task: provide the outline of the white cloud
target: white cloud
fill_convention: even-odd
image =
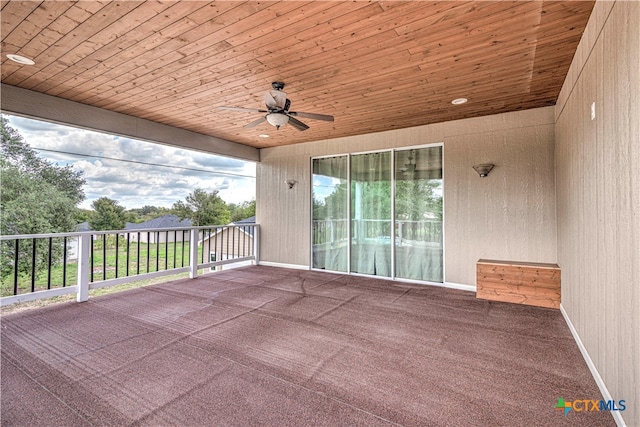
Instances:
[[[60,165],[71,165],[76,170],[82,171],[87,183],[84,188],[87,199],[80,206],[87,209],[95,199],[105,196],[114,199],[127,208],[149,205],[170,207],[173,203],[183,199],[197,187],[209,192],[216,190],[227,203],[239,203],[255,198],[255,164],[234,159],[116,136],[14,116],[6,116],[11,126],[16,129],[31,147],[55,151],[39,151],[41,157]],[[81,156],[61,152],[86,154]],[[128,160],[128,162],[113,160],[108,158]],[[179,168],[165,167],[159,165],[173,166]]]

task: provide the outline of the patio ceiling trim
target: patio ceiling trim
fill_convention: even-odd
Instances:
[[[230,141],[124,114],[111,111],[17,87],[5,84],[1,84],[1,111],[8,113],[86,129],[168,145],[255,162],[260,162],[260,154],[259,149]]]

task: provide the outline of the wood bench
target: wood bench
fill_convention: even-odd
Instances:
[[[482,259],[477,261],[477,298],[552,308],[560,308],[561,290],[560,284],[561,274],[559,266],[555,264],[486,260]]]

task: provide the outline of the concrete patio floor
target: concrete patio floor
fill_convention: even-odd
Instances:
[[[353,276],[259,266],[252,266],[93,298],[87,303],[64,303],[2,316],[1,415],[3,426],[258,426],[342,426],[412,425],[418,426],[521,425],[616,425],[608,412],[563,413],[554,408],[558,398],[598,400],[602,398],[559,310],[477,300],[474,293]]]

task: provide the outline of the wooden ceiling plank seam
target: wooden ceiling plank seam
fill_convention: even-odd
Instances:
[[[316,61],[318,56],[324,56],[329,50],[332,53],[345,51],[351,48],[354,44],[371,45],[377,42],[376,38],[383,34],[385,38],[398,40],[395,30],[397,24],[398,18],[393,16],[384,17],[384,20],[378,21],[371,21],[375,18],[381,18],[383,17],[373,16],[362,21],[367,23],[362,30],[362,23],[359,21],[352,22],[349,26],[342,28],[340,32],[334,31],[329,39],[325,40],[318,38],[318,42],[313,45],[313,49],[305,48],[298,60],[305,64],[305,61]],[[415,42],[406,38],[400,49],[407,49],[407,44]],[[415,19],[415,12],[410,19]],[[261,56],[260,61],[267,59]],[[354,35],[360,36],[354,39]],[[359,27],[360,31],[356,31]]]
[[[118,19],[119,15],[111,11],[120,8],[120,11],[130,10],[140,5],[136,2],[114,2],[108,4],[98,12],[90,16],[61,38],[47,52],[47,61],[42,63],[34,74],[20,84],[20,86],[27,89],[31,89],[50,74],[60,72],[56,69],[65,69],[69,64],[63,64],[59,62],[59,58],[84,42],[85,38],[80,35],[87,31],[94,35],[101,27],[109,25]]]
[[[202,69],[211,68],[211,64],[206,63],[205,58],[200,62],[203,64],[207,64],[205,65],[198,66]],[[229,50],[229,58],[234,58],[232,57],[237,56],[234,52],[234,51]],[[244,55],[248,58],[252,58],[254,56],[250,53],[248,53]],[[174,82],[169,82],[164,84],[170,84],[173,88]],[[195,71],[191,71],[190,73],[189,71],[189,75],[193,75]],[[158,85],[158,82],[153,83]]]
[[[465,13],[456,13],[456,19],[444,19],[440,14],[431,14],[397,28],[398,35],[418,35],[428,29],[430,33],[437,33],[443,30],[452,29],[459,31],[469,32],[487,22],[494,23],[496,15],[500,15],[500,19],[504,19],[504,15],[517,6],[516,2],[477,2],[473,8]],[[458,9],[463,9],[469,7],[468,3],[460,2],[454,2],[453,8]]]
[[[384,79],[384,83],[385,87],[388,87],[388,81],[393,81],[393,79]],[[359,99],[361,97],[366,97],[370,96],[370,94],[368,90],[367,93],[362,94],[364,95],[359,95]],[[507,67],[511,67],[512,69],[512,64],[508,63],[504,65]],[[475,75],[472,74],[474,73],[469,73],[473,76],[471,78],[475,79]],[[181,100],[188,103],[191,101],[189,100]],[[355,82],[357,83],[358,76],[355,77]],[[161,112],[165,110],[160,110],[157,112]],[[388,91],[391,92],[391,89]],[[297,106],[296,104],[296,108],[298,108]],[[528,70],[523,70],[526,71]]]
[[[21,24],[42,2],[28,1],[2,1],[2,8],[0,14],[0,34],[3,41],[7,38],[15,28]]]
[[[89,85],[93,86],[92,81],[99,81],[100,76],[104,76],[102,80],[107,81],[111,78],[107,73],[117,68],[126,68],[128,62],[134,60],[142,54],[149,54],[153,46],[165,44],[166,39],[159,35],[162,31],[165,36],[169,34],[178,36],[193,26],[193,22],[198,13],[202,13],[207,8],[207,4],[195,2],[182,2],[172,4],[170,9],[164,13],[156,16],[156,18],[143,24],[143,29],[147,29],[150,33],[142,39],[135,34],[128,33],[124,37],[128,42],[125,49],[117,49],[108,60],[117,64],[113,66],[107,66],[108,62],[104,61],[92,69],[80,74],[74,77],[80,81],[82,75],[86,76],[84,82]],[[172,14],[177,13],[176,9],[185,10],[187,5],[191,6],[189,15],[181,18],[178,23]],[[74,85],[74,89],[78,89],[84,92],[91,88]],[[235,6],[233,3],[223,2],[221,4]],[[58,95],[64,96],[64,91],[58,91]],[[122,39],[117,41],[122,44]],[[113,52],[111,47],[108,52]]]
[[[367,94],[364,95],[367,96]]]
[[[184,43],[180,41],[191,31],[203,31],[197,27],[194,27],[189,30],[176,35],[172,34],[170,38],[158,46],[151,47],[147,46],[141,54],[136,56],[112,69],[109,71],[121,77],[114,79],[112,75],[106,75],[103,79],[95,78],[97,85],[90,88],[92,93],[89,93],[89,88],[83,92],[90,94],[87,96],[94,96],[93,93],[98,93],[110,89],[109,85],[119,86],[123,83],[129,81],[126,71],[132,68],[140,68],[149,70],[148,72],[153,71],[148,69],[148,62],[155,60],[162,61],[162,58],[157,56],[159,52],[164,52],[168,55],[174,54],[176,50],[180,49]],[[74,98],[74,100],[82,102],[93,102],[85,98],[79,98]],[[236,12],[240,5],[229,10],[228,12]],[[256,6],[252,6],[248,11],[254,11]],[[262,9],[268,7],[263,4]],[[104,87],[100,84],[108,86]],[[222,32],[222,29],[217,30]]]
[[[188,90],[184,90],[184,86],[180,91],[180,98],[183,100],[187,100],[196,99],[202,97],[202,92],[197,82],[194,82],[193,87]],[[174,107],[172,107],[173,101],[173,97],[171,96],[166,98],[164,104],[158,100],[156,100],[154,108],[159,109],[163,105],[165,105],[165,108],[170,109]],[[378,53],[382,53],[379,50]],[[388,49],[393,49],[392,47]],[[402,65],[405,67],[407,65]]]
[[[59,96],[69,90],[69,96],[75,96],[74,91],[83,93],[85,89],[79,85],[83,84],[89,84],[102,75],[108,72],[109,69],[106,64],[110,61],[115,61],[119,63],[118,55],[125,51],[129,53],[130,47],[143,42],[134,35],[130,35],[132,31],[141,32],[151,31],[153,33],[169,25],[169,21],[173,22],[174,9],[178,6],[184,8],[185,4],[190,5],[196,10],[206,7],[199,3],[195,2],[185,2],[181,3],[168,3],[169,8],[149,20],[144,22],[138,27],[114,41],[93,52],[81,61],[88,61],[94,65],[65,78],[65,73],[60,73],[61,78],[56,81],[57,85],[46,92],[52,95]]]
[[[35,61],[40,67],[42,62],[41,51],[34,48],[30,43],[33,39],[37,37],[44,28],[39,23],[43,20],[47,22],[54,20],[59,16],[68,11],[70,5],[66,2],[40,2],[30,15],[26,17],[17,25],[12,30],[12,31],[2,38],[3,45],[10,45],[18,47],[18,51],[11,53],[18,53]],[[14,76],[5,76],[13,82],[20,84],[24,79],[19,80]]]
[[[229,59],[229,61],[238,61],[238,55],[236,54],[232,51],[230,51],[231,53]],[[169,85],[173,88],[175,89],[175,85],[174,82],[169,82],[165,83],[165,85]],[[252,53],[248,53],[243,55],[241,55],[247,58],[251,58],[253,57]],[[188,75],[197,75],[195,70],[190,70]],[[198,65],[201,69],[204,68],[204,69],[211,68],[206,66]],[[154,84],[158,84],[158,82],[154,82]],[[207,61],[201,61],[204,63]],[[159,83],[162,84],[162,82]]]
[[[183,58],[178,49],[185,42],[177,38],[164,39],[157,31],[151,36],[146,38],[143,43],[136,43],[137,46],[148,43],[145,48],[140,48],[141,54],[137,56],[136,50],[130,49],[119,52],[116,57],[110,62],[118,64],[114,66],[106,66],[91,70],[95,76],[96,70],[100,75],[88,80],[84,80],[84,84],[76,84],[72,87],[61,93],[62,96],[78,101],[89,103],[91,102],[86,99],[93,96],[97,91],[107,93],[107,90],[96,87],[102,82],[113,81],[111,89],[119,86],[117,81],[114,81],[114,75],[124,76],[120,79],[126,79],[128,70],[132,67],[142,69],[142,67],[148,68],[149,61],[153,60],[153,54],[162,52],[175,58]],[[191,25],[189,21],[182,20],[182,29],[185,29]],[[76,78],[80,81],[80,76]]]
[[[301,4],[296,4],[296,7],[288,10],[279,10],[275,13],[279,16],[266,25],[260,25],[248,31],[242,31],[225,39],[235,49],[248,45],[254,40],[264,37],[270,37],[275,45],[278,41],[293,36],[287,33],[287,29],[294,27],[299,29],[302,21],[313,20],[317,19],[318,15],[322,14],[322,11],[327,10],[327,6],[321,2],[314,1]]]
[[[71,70],[67,69],[62,70],[56,74],[50,76],[31,89],[53,95],[58,95],[52,89],[60,84],[61,80],[67,81],[99,64],[100,60],[96,58],[99,51],[107,45],[121,43],[124,35],[144,22],[164,12],[171,5],[154,1],[145,3],[145,7],[139,7],[130,11],[119,19],[96,33],[85,42],[77,46],[59,58],[59,62],[75,64]],[[123,49],[122,44],[118,48]]]
[[[365,37],[363,28],[370,32],[377,33],[394,28],[392,22],[396,22],[400,17],[391,14],[387,15],[381,14],[374,7],[367,9],[360,9],[359,13],[352,12],[328,23],[324,24],[331,27],[318,35],[316,27],[308,29],[297,37],[295,43],[291,42],[290,46],[283,45],[281,51],[287,50],[285,55],[276,51],[257,57],[261,62],[281,62],[285,59],[296,54],[302,55],[297,59],[303,59],[310,56],[323,53],[354,39],[357,34],[357,39],[360,43]],[[413,2],[413,7],[407,12],[417,12],[419,5]],[[290,50],[291,45],[295,47],[294,51]]]
[[[374,53],[378,54],[382,53],[378,49],[383,45],[379,42],[377,40],[374,44],[373,41],[366,49],[371,52],[376,52]],[[387,39],[385,34],[379,37],[386,42],[392,44],[394,50],[397,50],[397,47],[394,42]],[[181,85],[186,86],[190,85],[190,82],[185,82]],[[284,68],[280,68],[280,70],[287,70],[287,66],[282,67]],[[302,68],[309,66],[303,63]],[[322,64],[317,67],[326,66],[326,64]],[[200,91],[197,88],[193,91]],[[284,74],[284,71],[280,72]]]

